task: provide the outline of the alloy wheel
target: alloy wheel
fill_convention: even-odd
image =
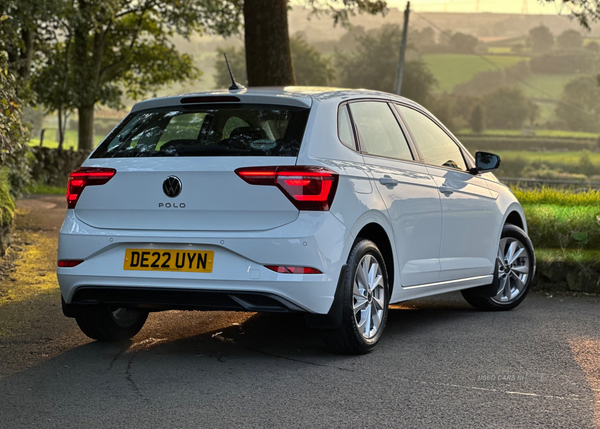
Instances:
[[[384,280],[380,264],[374,256],[367,254],[359,262],[355,275],[353,285],[353,307],[354,319],[359,332],[366,340],[375,337],[379,331],[381,326],[384,314],[385,294]]]
[[[490,299],[501,304],[508,304],[518,299],[525,289],[530,273],[530,256],[522,242],[515,238],[509,237],[500,240],[497,259],[498,269],[498,290],[496,295]]]

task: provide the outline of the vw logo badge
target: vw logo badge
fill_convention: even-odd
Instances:
[[[179,178],[175,176],[169,176],[163,183],[163,191],[166,196],[173,198],[178,196],[181,192],[182,188],[182,184]]]

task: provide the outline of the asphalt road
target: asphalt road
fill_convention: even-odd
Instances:
[[[22,249],[13,272],[9,270],[0,287],[12,299],[0,301],[0,428],[179,428],[282,427],[547,428],[600,428],[600,297],[553,296],[534,292],[515,311],[490,314],[473,310],[455,293],[392,307],[384,338],[373,353],[362,356],[339,356],[327,352],[317,332],[305,328],[301,316],[216,312],[171,312],[151,314],[145,327],[130,343],[117,345],[92,342],[80,333],[74,321],[62,316],[55,277],[48,273],[55,251],[49,243],[57,238],[56,221],[63,212],[59,200],[45,199],[45,207],[25,202],[16,241]]]

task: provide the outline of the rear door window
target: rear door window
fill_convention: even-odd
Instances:
[[[301,144],[309,113],[309,109],[286,106],[246,105],[229,105],[208,108],[201,106],[193,106],[162,108],[132,114],[104,140],[93,154],[91,158],[126,157],[211,156],[297,156]]]
[[[356,102],[350,104],[350,108],[355,125],[365,152],[369,154],[406,160],[413,160],[413,158],[408,143],[398,122],[389,105],[383,102],[366,102]]]

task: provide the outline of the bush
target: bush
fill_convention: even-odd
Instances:
[[[547,74],[562,74],[593,73],[598,61],[595,55],[590,50],[582,50],[577,52],[558,52],[535,57],[531,59],[529,64],[531,69],[534,73]]]
[[[5,177],[0,179],[0,227],[4,228],[11,225],[14,217],[15,205],[13,200],[10,195],[8,183]]]
[[[596,190],[588,190],[584,192],[580,192],[576,193],[569,191],[551,188],[544,188],[533,190],[524,190],[517,188],[512,189],[514,194],[523,205],[547,204],[565,207],[580,206],[600,206],[600,191]]]
[[[577,206],[569,207],[547,204],[525,205],[524,208],[529,229],[529,235],[535,246],[544,248],[577,249],[600,249],[600,206]]]
[[[482,133],[485,127],[485,122],[483,110],[480,104],[477,104],[474,108],[471,113],[470,122],[471,129],[476,133]]]
[[[531,107],[527,100],[519,89],[503,87],[485,96],[482,102],[486,118],[486,123],[490,128],[505,129],[519,129],[530,116],[530,111]]]

